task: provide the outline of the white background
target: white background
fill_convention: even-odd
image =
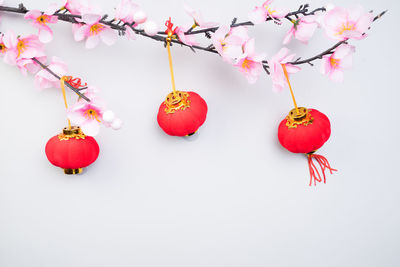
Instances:
[[[104,128],[97,139],[101,147],[100,159],[80,176],[65,176],[61,170],[49,164],[44,153],[45,143],[65,126],[65,114],[61,92],[55,88],[39,92],[33,87],[33,76],[23,77],[16,68],[0,63],[1,80],[0,113],[0,266],[4,267],[169,266],[173,267],[222,266],[237,267],[296,266],[400,266],[399,161],[399,109],[398,2],[393,0],[363,1],[365,9],[379,11],[389,9],[389,13],[374,24],[367,40],[351,42],[357,46],[353,68],[345,73],[345,82],[338,84],[319,74],[319,61],[315,67],[303,66],[302,72],[291,77],[299,105],[318,109],[328,115],[332,124],[332,137],[318,153],[325,155],[339,172],[328,177],[328,183],[309,188],[309,173],[305,157],[284,151],[277,139],[277,126],[292,107],[288,89],[279,95],[272,92],[270,76],[263,75],[255,86],[250,86],[242,75],[215,55],[204,52],[192,53],[188,48],[172,47],[178,89],[197,91],[209,104],[208,119],[196,137],[188,139],[169,137],[160,130],[156,121],[158,107],[170,90],[170,81],[167,54],[161,43],[140,37],[134,43],[121,38],[113,47],[100,46],[87,52],[83,43],[73,42],[70,24],[61,22],[54,26],[55,40],[47,46],[48,56],[60,56],[68,63],[71,74],[82,78],[90,84],[99,86],[108,104],[125,122],[123,130],[117,132]],[[251,9],[263,1],[189,0],[188,4],[202,11],[207,19],[228,23],[236,16],[243,22]],[[177,24],[192,24],[182,9],[182,0],[138,2],[161,25],[170,15]],[[279,26],[270,23],[250,29],[250,35],[257,38],[257,51],[275,54],[289,25]],[[309,47],[295,41],[289,47],[301,57],[313,56],[331,46],[333,42],[326,39],[321,31],[315,35]],[[12,29],[21,34],[37,32],[19,15],[2,15],[2,31]],[[25,0],[26,8],[45,8],[51,1]],[[117,1],[98,1],[106,12],[111,13]],[[295,10],[303,1],[280,1],[283,5]],[[313,7],[323,6],[326,1],[310,1]],[[351,1],[337,0],[336,5],[349,6]],[[19,3],[5,0],[7,4],[15,6]],[[70,93],[70,104],[75,97]]]

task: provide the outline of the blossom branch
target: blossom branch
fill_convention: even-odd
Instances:
[[[44,64],[41,62],[36,58],[32,58],[33,61],[38,64],[41,68],[45,70],[53,76],[59,80],[63,79],[61,77],[55,73],[49,68]],[[80,97],[88,102],[90,102],[90,99],[85,96],[85,95],[80,92],[80,90],[87,89],[85,88],[78,89],[74,87],[67,82],[65,82],[65,85],[78,95]]]
[[[283,18],[293,24],[292,28],[289,32],[289,38],[285,37],[284,44],[288,43],[299,27],[315,27],[306,35],[312,33],[304,40],[300,40],[306,43],[313,33],[317,24],[312,16],[319,12],[325,12],[327,8],[321,7],[313,10],[309,10],[309,4],[299,6],[298,10],[287,13],[278,12],[274,11],[271,13],[270,9],[263,6],[262,9],[264,13],[268,10],[266,15],[260,19],[254,20],[254,17],[250,18],[251,21],[241,22],[237,23],[237,18],[234,18],[229,28],[233,30],[242,26],[254,26],[258,23],[272,21],[280,25]],[[181,26],[179,32],[174,33],[171,43],[176,44],[190,48],[194,52],[200,50],[220,55],[226,59],[220,50],[225,48],[225,38],[230,32],[223,36],[220,41],[222,47],[217,46],[214,41],[215,35],[222,31],[225,26],[217,27],[214,26],[197,30],[193,30],[198,26],[202,27],[200,22],[199,24],[194,16],[195,24],[188,31],[182,31]],[[142,36],[164,43],[166,46],[167,38],[165,32],[159,32],[155,31],[154,34],[142,29],[137,29],[135,21],[130,20],[128,24],[124,18],[107,20],[108,15],[103,16],[99,15],[97,22],[98,23],[117,31],[121,35],[129,34],[130,31]],[[254,53],[254,40],[250,40],[249,37],[243,39],[242,50],[243,54],[246,54],[246,58],[237,58],[238,62],[233,64],[246,72],[249,71],[253,63],[257,62],[268,75],[270,71],[271,60],[253,59],[258,57]],[[348,38],[354,37],[345,37],[330,48],[317,55],[304,60],[298,59],[293,62],[293,58],[288,59],[285,64],[295,65],[308,64],[313,66],[312,62],[318,59],[322,59],[327,55],[334,54],[336,50],[341,48],[341,45],[347,45]],[[62,12],[64,8],[61,8],[52,15],[57,16],[59,20],[75,24],[79,24],[83,27],[89,26],[93,28],[93,25],[85,24],[83,16],[72,14],[73,12],[66,9]],[[213,43],[205,47],[197,45],[184,36],[203,34],[209,39],[213,39]],[[30,12],[22,3],[17,8],[0,6],[0,11],[10,12],[24,14]],[[375,21],[384,15],[386,10],[375,17],[371,22]],[[364,35],[367,28],[365,28],[360,33],[359,39]]]
[[[158,34],[153,36],[146,34],[144,30],[136,29],[134,26],[134,22],[130,24],[129,23],[125,23],[121,25],[121,21],[116,22],[116,20],[114,19],[106,21],[108,15],[104,15],[102,19],[99,22],[104,25],[109,26],[111,29],[116,30],[121,33],[126,33],[126,27],[128,27],[136,33],[142,36],[158,41],[166,43],[165,32],[158,32]],[[301,5],[299,9],[295,11],[289,13],[284,17],[290,21],[292,21],[293,16],[297,17],[299,15],[307,16],[312,15],[320,11],[325,11],[325,8],[318,8],[314,10],[309,12],[309,8],[308,4],[304,5]],[[194,45],[188,45],[177,39],[173,39],[172,42],[173,43],[188,47],[194,52],[196,50],[200,50],[213,53],[218,55],[218,52],[212,45],[205,47]],[[57,16],[59,20],[75,24],[80,23],[77,19],[82,19],[82,15],[77,15],[64,13],[60,13],[60,10],[53,15]],[[0,6],[0,11],[22,14],[28,13],[29,11],[22,3],[17,8],[4,6]],[[205,29],[193,31],[193,29],[184,34],[192,35],[204,33],[209,36],[209,33],[217,31],[220,27],[214,27]],[[249,26],[255,26],[251,21],[236,23],[236,17],[230,27]],[[263,61],[264,68],[266,71],[269,67],[267,61]],[[265,21],[276,21],[278,20],[268,17]]]
[[[300,6],[299,10],[288,13],[285,17],[287,20],[292,21],[292,17],[294,16],[297,18],[300,14],[304,16],[314,15],[315,13],[320,12],[325,12],[326,10],[324,7],[318,8],[312,11],[308,12],[309,5],[305,4]],[[184,34],[186,34],[190,35],[217,31],[220,27],[213,27],[211,28],[204,29],[193,31],[194,30],[189,30],[189,31]],[[248,26],[255,26],[255,24],[250,21],[243,22],[239,23],[236,23],[236,17],[233,24],[232,22],[231,27]],[[274,19],[270,17],[269,17],[265,20],[268,21],[275,21],[278,19]],[[163,34],[162,32],[158,34]]]
[[[317,55],[310,58],[303,60],[299,60],[302,58],[298,58],[296,61],[292,62],[289,62],[289,64],[296,65],[305,64],[309,64],[312,66],[314,65],[310,62],[312,62],[318,59],[323,59],[321,58],[325,55],[332,54],[334,50],[343,44],[347,44],[347,41],[349,40],[344,40],[337,43],[332,47]]]
[[[302,58],[298,58],[296,61],[292,62],[290,62],[288,63],[294,65],[307,64],[313,66],[312,62],[318,59],[321,59],[326,55],[332,54],[335,50],[337,48],[343,44],[347,44],[348,43],[348,39],[346,39],[341,41],[340,41],[330,48],[319,54],[310,58],[303,60],[299,60]],[[374,22],[382,17],[387,11],[388,10],[381,12],[380,14],[374,17],[373,22]]]

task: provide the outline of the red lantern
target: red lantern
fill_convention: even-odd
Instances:
[[[194,134],[205,121],[206,119],[208,108],[206,102],[196,92],[189,92],[177,91],[169,94],[164,102],[160,106],[157,119],[159,125],[168,135],[175,136],[189,136]]]
[[[69,127],[63,129],[63,133],[60,134],[51,138],[46,145],[45,151],[48,159],[52,164],[63,169],[65,174],[78,174],[82,173],[83,169],[95,162],[99,154],[99,145],[93,137],[87,136],[83,133],[79,127],[74,127],[68,128]]]
[[[315,109],[297,108],[291,110],[289,114],[279,125],[278,136],[281,145],[291,152],[294,153],[302,153],[307,155],[311,178],[310,181],[311,186],[314,180],[315,185],[317,181],[326,183],[325,172],[327,168],[331,174],[336,170],[330,167],[328,160],[323,156],[315,154],[316,151],[323,146],[325,142],[329,139],[331,132],[330,122],[327,116]],[[313,161],[314,159],[318,165],[319,164],[322,171],[322,177]]]

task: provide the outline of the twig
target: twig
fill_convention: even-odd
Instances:
[[[157,35],[151,36],[145,33],[144,30],[140,30],[133,27],[134,23],[130,24],[126,23],[120,26],[121,20],[115,23],[115,19],[108,21],[106,20],[108,16],[104,15],[100,21],[101,23],[110,27],[110,28],[118,31],[124,33],[126,32],[126,26],[133,30],[136,34],[158,41],[165,43],[166,39],[165,32],[159,32]],[[60,13],[56,12],[53,16],[57,16],[59,20],[75,24],[84,22],[77,21],[83,18],[79,15]],[[301,14],[305,16],[307,15],[314,14],[319,11],[325,11],[325,8],[319,8],[312,11],[308,13],[308,5],[302,5],[300,9],[292,12],[288,13],[286,17],[291,21],[291,16],[293,16]],[[188,47],[193,50],[195,49],[210,52],[215,54],[219,54],[218,53],[213,46],[204,47],[195,45],[192,46],[185,44],[179,40],[173,38],[172,42],[184,46]],[[29,10],[25,8],[23,4],[20,4],[18,8],[8,7],[4,6],[0,6],[0,11],[22,14],[26,14]],[[215,32],[220,27],[214,27],[195,31],[193,30],[186,33],[191,35],[204,33],[208,36],[210,36],[210,32]],[[236,23],[237,19],[234,19],[230,27],[249,26],[255,26],[252,22],[248,21],[246,22]],[[269,17],[265,21],[272,21],[273,19]],[[268,64],[266,60],[262,63]]]
[[[36,58],[32,58],[33,61],[39,65],[40,65],[41,68],[45,70],[59,80],[61,80],[61,77],[55,73],[45,65]],[[80,92],[80,89],[75,88],[72,86],[67,82],[65,82],[65,85],[73,91],[80,97],[82,98],[88,102],[90,102],[90,99],[88,98]]]
[[[126,31],[126,26],[133,30],[136,34],[158,41],[166,43],[166,32],[158,32],[158,35],[151,36],[147,34],[142,30],[134,28],[134,21],[132,24],[124,23],[122,26],[119,20],[116,24],[114,19],[107,21],[108,15],[104,15],[100,21],[103,24],[108,26],[112,29],[117,30],[120,34],[124,34]],[[292,22],[294,16],[297,20],[299,15],[305,16],[312,15],[318,12],[324,12],[327,10],[323,7],[309,11],[309,5],[305,4],[300,6],[298,10],[288,13],[285,17],[288,21]],[[339,42],[327,50],[315,56],[305,60],[298,60],[289,63],[295,65],[306,64],[313,65],[311,62],[315,60],[320,59],[325,55],[332,54],[334,50],[342,44],[347,42],[347,40]],[[60,20],[74,24],[79,23],[83,24],[84,23],[79,21],[83,18],[79,15],[60,13],[56,12],[54,15]],[[214,46],[210,45],[206,47],[197,46],[197,45],[190,46],[177,39],[172,39],[172,43],[178,44],[182,46],[189,47],[193,52],[195,49],[218,54]],[[21,3],[18,8],[0,6],[0,11],[3,11],[15,13],[25,14],[30,11],[23,6]],[[194,31],[193,29],[185,33],[189,35],[201,34],[205,33],[208,38],[211,32],[216,32],[220,27],[213,27]],[[254,24],[249,21],[237,23],[236,17],[231,23],[231,27],[248,26],[254,26]],[[280,20],[269,17],[265,21],[273,21],[278,24],[281,24]],[[269,74],[268,67],[268,61],[262,61],[265,70]],[[387,11],[382,12],[372,20],[375,21],[383,16]],[[70,87],[75,93],[80,94],[76,89]],[[87,99],[83,96],[81,97],[86,100]]]
[[[345,43],[347,43],[348,39],[341,41],[337,43],[332,47],[325,51],[313,57],[303,60],[297,60],[293,62],[289,62],[289,64],[295,65],[306,64],[311,64],[312,66],[311,62],[318,59],[322,59],[323,56],[329,54],[331,54],[336,48]]]

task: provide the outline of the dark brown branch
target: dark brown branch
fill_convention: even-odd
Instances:
[[[333,53],[334,50],[341,45],[347,43],[347,39],[342,41],[341,41],[337,43],[332,47],[321,53],[313,57],[303,60],[297,60],[293,62],[289,62],[289,64],[296,65],[305,64],[309,64],[313,61],[318,59],[322,59],[323,56],[329,54]]]
[[[115,30],[119,31],[122,34],[126,32],[126,27],[130,27],[136,34],[161,42],[166,43],[166,36],[165,32],[159,32],[157,35],[151,36],[147,34],[142,30],[137,29],[132,26],[136,23],[128,24],[126,23],[122,25],[120,20],[116,24],[114,19],[108,21],[105,19],[109,16],[105,15],[99,22],[110,27]],[[305,4],[300,6],[298,10],[288,13],[285,17],[288,21],[292,21],[294,16],[297,20],[300,15],[305,16],[312,15],[318,12],[323,12],[327,10],[323,7],[310,11],[309,10],[309,5]],[[289,63],[294,65],[307,64],[311,65],[314,60],[320,59],[325,55],[333,53],[335,49],[342,44],[347,42],[347,40],[339,42],[327,50],[315,56],[305,60],[298,60]],[[76,15],[56,12],[55,16],[60,20],[72,23],[82,23],[77,20],[83,18],[79,15]],[[210,52],[218,55],[218,53],[213,46],[203,47],[194,45],[192,46],[185,44],[177,39],[172,39],[172,43],[173,43],[188,47],[194,51],[195,49]],[[18,8],[0,6],[0,11],[2,11],[25,14],[29,11],[21,3]],[[195,34],[205,34],[210,37],[210,32],[214,32],[218,30],[219,27],[214,27],[210,28],[193,31],[193,29],[189,30],[186,34],[194,35]],[[237,19],[234,19],[230,27],[249,26],[255,26],[252,22],[248,21],[246,22],[236,23]],[[263,61],[263,67],[269,75],[268,67],[268,61]],[[375,17],[373,21],[375,21],[383,16],[388,11],[384,11]],[[274,21],[280,24],[280,20],[269,17],[265,21]]]
[[[144,30],[140,30],[133,27],[134,23],[130,24],[124,23],[126,24],[120,25],[121,21],[115,23],[115,20],[113,19],[109,21],[106,20],[107,16],[104,16],[99,22],[108,26],[117,31],[124,33],[126,32],[126,26],[130,27],[136,34],[158,41],[166,43],[166,36],[165,32],[159,32],[156,36],[151,36],[145,33]],[[308,13],[308,5],[302,5],[299,10],[288,13],[286,17],[291,19],[291,16],[296,16],[300,14],[305,15],[303,16],[314,14],[319,11],[325,11],[325,8],[319,8],[312,11]],[[76,15],[56,12],[54,15],[58,17],[59,20],[71,23],[81,23],[76,19],[82,19],[81,15]],[[192,46],[185,44],[179,40],[173,38],[172,42],[180,45],[188,47],[192,49],[200,50],[218,54],[214,47],[209,46],[207,47],[203,47],[194,45]],[[30,11],[22,4],[20,4],[18,8],[8,7],[4,6],[0,6],[0,11],[23,14],[25,14]],[[199,34],[203,33],[208,34],[211,32],[215,32],[219,27],[215,27],[211,28],[188,32],[187,34]],[[249,26],[255,26],[251,21],[246,22],[236,23],[236,19],[230,27]],[[271,21],[271,18],[267,18],[266,22],[267,21]],[[265,60],[264,64],[268,64]]]
[[[304,16],[313,15],[318,12],[321,11],[323,12],[327,10],[326,9],[322,7],[323,8],[318,8],[310,12],[308,12],[308,5],[304,5],[300,6],[299,10],[288,13],[288,14],[284,17],[290,21],[292,21],[292,17],[295,16],[297,17],[300,14]],[[189,31],[184,34],[190,34],[190,35],[208,32],[213,32],[217,31],[219,27],[213,27],[211,28],[203,29],[195,31]],[[246,22],[236,23],[236,22],[231,24],[231,27],[248,26],[254,26],[253,22],[248,21]],[[275,20],[269,17],[265,21],[270,21]]]
[[[41,68],[45,70],[59,80],[61,80],[61,77],[55,73],[44,64],[37,59],[36,58],[32,58],[33,61],[39,65],[40,65]],[[65,82],[65,85],[73,91],[80,97],[82,98],[88,102],[90,102],[90,99],[88,98],[80,92],[80,89],[78,89],[72,86],[67,82]]]

